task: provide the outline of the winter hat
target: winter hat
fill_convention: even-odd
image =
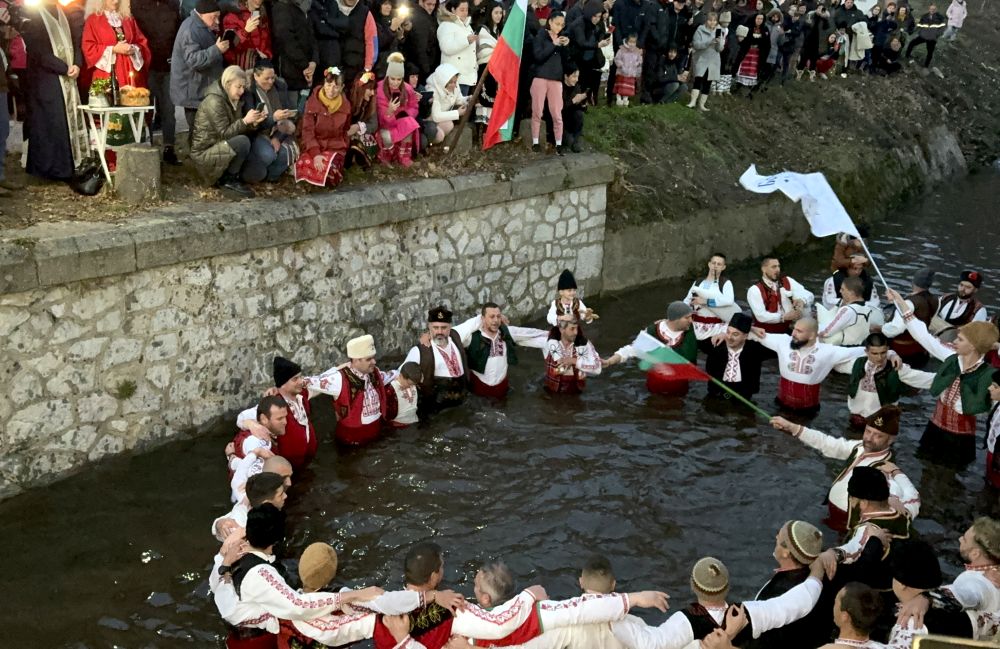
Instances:
[[[979,354],[987,354],[997,342],[999,337],[997,326],[990,322],[974,321],[959,327],[959,331],[973,346]]]
[[[720,13],[718,19],[718,23],[723,27],[727,27],[731,24],[732,20],[732,12],[727,10]]]
[[[317,542],[309,545],[303,552],[299,561],[298,570],[303,589],[313,592],[320,590],[328,585],[336,575],[338,566],[338,558],[335,549],[327,543]]]
[[[878,431],[892,436],[897,436],[899,432],[901,410],[898,406],[892,405],[886,405],[865,419],[866,426],[869,426]]]
[[[787,522],[784,526],[788,540],[788,549],[794,560],[803,565],[808,565],[814,561],[823,550],[823,536],[819,529],[810,523],[795,520]]]
[[[387,60],[386,77],[403,78],[405,75],[405,60],[403,55],[398,52],[392,52],[389,56]]]
[[[982,283],[982,276],[979,272],[975,271],[963,271],[960,276],[960,281],[965,281],[971,283],[977,289],[981,287]]]
[[[889,499],[889,487],[885,474],[878,469],[870,466],[859,466],[854,468],[848,483],[848,492],[849,496],[864,500],[881,502]]]
[[[674,301],[669,304],[667,310],[667,320],[674,321],[689,315],[693,312],[690,306],[681,301]]]
[[[749,30],[748,26],[744,25],[739,25],[736,29],[736,33],[737,37],[746,38],[749,34]]]
[[[364,359],[376,356],[376,350],[373,337],[372,335],[364,335],[348,341],[346,348],[348,358],[353,359]]]
[[[927,590],[939,587],[942,582],[942,576],[938,559],[932,547],[924,541],[908,540],[894,545],[889,558],[890,570],[893,578],[905,586],[921,590]]]
[[[729,589],[729,577],[728,570],[722,562],[712,557],[705,557],[696,562],[692,570],[691,579],[692,590],[711,596],[718,595]]]
[[[451,324],[452,320],[453,314],[450,310],[443,306],[438,306],[429,310],[428,315],[428,323],[444,323]]]
[[[216,0],[198,0],[195,6],[195,10],[199,15],[203,15],[220,12],[220,8]]]
[[[927,268],[922,268],[915,273],[911,281],[914,286],[923,289],[929,289],[932,285],[936,273],[933,269]]]
[[[295,376],[301,373],[302,367],[290,360],[280,356],[275,356],[273,362],[273,375],[275,386],[279,388]]]
[[[246,539],[253,548],[264,549],[281,542],[284,538],[285,514],[274,505],[270,503],[264,503],[249,510],[247,517],[247,522],[245,527]]]
[[[557,289],[560,290],[577,289],[578,287],[574,275],[569,269],[566,269],[559,275]]]
[[[738,330],[745,334],[750,332],[752,325],[752,318],[742,312],[738,312],[733,314],[729,322],[729,326]]]

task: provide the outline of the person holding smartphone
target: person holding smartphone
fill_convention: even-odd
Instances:
[[[721,79],[721,54],[725,46],[727,30],[718,25],[718,15],[714,12],[709,12],[704,23],[698,27],[693,37],[692,46],[693,52],[691,70],[694,79],[689,108],[697,108],[704,112],[708,111],[706,104],[711,91],[711,82]]]
[[[227,64],[238,65],[245,70],[252,70],[259,59],[272,59],[271,29],[263,0],[239,0],[239,11],[227,13],[223,19],[223,33],[233,32],[234,37],[231,48],[224,54]]]
[[[261,59],[251,73],[247,73],[248,87],[241,100],[243,114],[248,113],[252,109],[264,115],[264,119],[258,124],[252,137],[252,148],[242,173],[245,181],[252,184],[264,181],[273,183],[278,181],[295,159],[294,137],[296,132],[296,111],[286,107],[282,100],[285,94],[279,91],[279,81],[272,63],[268,60]]]

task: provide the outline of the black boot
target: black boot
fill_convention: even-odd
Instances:
[[[240,180],[238,176],[227,173],[225,173],[216,184],[216,187],[237,194],[243,198],[253,198],[255,194],[252,189],[242,182]]]
[[[177,157],[173,146],[165,146],[163,152],[162,158],[163,162],[169,165],[174,166],[179,166],[182,164]]]

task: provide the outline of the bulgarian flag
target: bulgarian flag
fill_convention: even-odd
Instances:
[[[527,6],[527,0],[515,0],[498,41],[491,56],[487,69],[488,73],[496,80],[498,88],[490,119],[483,138],[483,151],[488,149],[499,142],[511,140],[514,126],[514,116],[517,104],[518,88],[518,81],[524,41]]]
[[[708,381],[713,380],[710,376],[671,348],[661,345],[648,351],[642,351],[638,347],[642,346],[640,341],[635,341],[640,343],[638,346],[634,345],[639,353],[640,361],[639,365],[640,369],[649,371],[659,374],[661,378],[669,380],[685,380]],[[641,332],[653,340],[652,336]]]

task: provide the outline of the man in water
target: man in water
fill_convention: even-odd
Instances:
[[[866,304],[863,295],[864,287],[860,277],[846,277],[840,285],[841,301],[828,321],[821,328],[818,337],[824,343],[843,346],[860,346],[872,330],[877,330],[885,323],[881,310]]]
[[[550,333],[543,349],[545,356],[545,377],[544,388],[551,393],[566,393],[577,394],[584,390],[587,377],[600,375],[602,368],[602,361],[592,343],[583,335],[576,320],[560,320]]]
[[[713,339],[713,343],[721,337],[725,343],[714,346],[706,356],[705,371],[745,398],[750,399],[759,391],[761,365],[764,358],[764,350],[757,342],[747,339],[752,325],[752,318],[742,313],[734,313],[729,321],[726,333]],[[711,381],[708,385],[708,394],[729,399],[730,395]]]
[[[793,323],[808,314],[814,299],[813,294],[804,288],[800,283],[789,277],[781,274],[781,267],[779,258],[769,256],[762,259],[761,268],[762,279],[748,289],[747,298],[754,320],[754,327],[760,328],[769,333],[786,334],[790,333]]]
[[[954,327],[958,327],[973,321],[988,321],[987,308],[975,297],[984,279],[981,273],[967,270],[962,272],[960,278],[956,292],[942,296],[936,315],[948,325]]]
[[[873,308],[878,308],[879,300],[873,281],[867,272],[866,268],[868,261],[866,256],[859,254],[851,255],[851,263],[847,268],[836,271],[825,281],[822,296],[822,303],[829,311],[837,308],[841,295],[840,291],[843,281],[849,277],[858,277],[862,282],[862,287],[860,298],[864,303]]]
[[[638,357],[665,346],[672,349],[689,362],[694,363],[697,357],[698,343],[693,326],[693,312],[690,306],[681,301],[674,301],[667,306],[666,319],[657,321],[639,333],[633,342],[624,346],[609,358],[601,361],[606,368],[627,360]],[[651,369],[647,374],[647,388],[654,393],[674,395],[685,395],[688,389],[688,381],[684,379],[673,379]]]
[[[851,362],[865,355],[863,347],[846,348],[818,342],[817,336],[818,332],[817,322],[811,318],[801,318],[795,323],[791,335],[768,333],[761,329],[754,328],[752,332],[762,345],[777,353],[780,378],[777,402],[783,408],[791,411],[812,414],[820,409],[820,386],[837,364]]]
[[[333,405],[337,420],[335,434],[337,442],[348,445],[363,445],[378,438],[383,425],[388,403],[386,396],[386,376],[377,368],[374,338],[370,335],[364,335],[347,341],[346,351],[349,361],[346,366],[334,367],[317,376],[306,378],[306,386],[311,393],[324,393],[334,398]]]
[[[939,308],[939,298],[930,291],[936,272],[928,267],[916,271],[911,280],[911,291],[904,302],[909,311],[913,311],[916,317],[929,327]],[[891,339],[891,348],[902,357],[904,362],[919,369],[929,360],[929,355],[912,337],[907,331],[900,310],[893,307],[893,317],[883,325],[881,333]]]
[[[855,469],[863,465],[883,469],[887,472],[891,492],[914,519],[919,512],[920,504],[919,494],[907,476],[891,463],[893,456],[892,447],[899,433],[900,410],[896,405],[884,406],[867,418],[863,440],[851,440],[833,437],[779,417],[772,418],[771,423],[774,428],[790,434],[829,457],[846,461],[828,493],[828,505],[829,515],[826,523],[835,531],[845,531],[848,527],[849,500],[848,489],[849,482]]]
[[[452,312],[442,305],[428,310],[428,332],[431,338],[430,347],[419,344],[410,349],[404,362],[415,362],[419,364],[423,379],[419,387],[419,407],[422,415],[426,415],[438,410],[459,405],[464,401],[467,389],[468,359],[459,334],[452,330]]]
[[[930,387],[933,377],[932,373],[916,370],[903,362],[897,369],[888,361],[889,341],[880,333],[872,333],[865,340],[865,357],[856,359],[851,368],[848,390],[848,409],[851,414],[850,421],[853,427],[863,429],[865,425],[865,418],[877,411],[884,405],[896,404],[907,386],[919,389],[926,389]]]

